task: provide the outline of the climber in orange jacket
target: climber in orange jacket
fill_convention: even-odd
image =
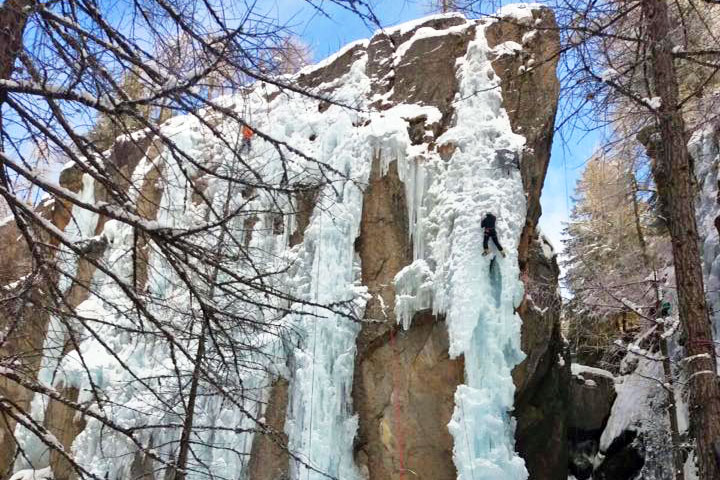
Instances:
[[[243,138],[242,143],[240,150],[241,154],[244,150],[245,151],[249,152],[251,148],[251,140],[255,132],[246,124],[242,126],[242,134]]]

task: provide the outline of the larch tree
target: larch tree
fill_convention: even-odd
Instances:
[[[694,172],[687,146],[688,140],[673,55],[673,45],[668,7],[664,0],[641,0],[641,9],[644,19],[651,75],[654,91],[660,103],[654,110],[659,139],[653,141],[653,156],[656,160],[653,173],[660,197],[668,207],[668,221],[672,242],[680,318],[687,336],[687,349],[690,401],[690,415],[697,444],[697,459],[701,478],[720,479],[720,387],[717,376],[717,361],[711,323],[706,300],[700,256],[698,231],[695,218],[695,203]]]
[[[660,211],[669,228],[675,273],[680,321],[684,332],[690,408],[691,431],[696,441],[696,460],[702,479],[720,479],[720,404],[714,343],[704,289],[694,205],[696,192],[693,167],[687,147],[690,132],[704,123],[718,121],[718,110],[702,106],[714,103],[713,96],[703,97],[702,87],[716,83],[720,67],[718,43],[709,16],[717,17],[717,7],[707,3],[675,2],[671,9],[665,0],[642,0],[627,2],[560,2],[558,9],[566,42],[565,68],[567,72],[566,90],[574,95],[570,111],[587,113],[591,124],[604,116],[608,125],[619,120],[634,127],[627,135],[636,136],[647,148]],[[687,82],[682,96],[678,74],[692,70],[694,76],[693,83]],[[582,113],[574,119],[583,122]]]

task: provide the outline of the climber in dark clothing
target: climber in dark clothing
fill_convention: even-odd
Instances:
[[[505,253],[497,237],[497,233],[495,227],[496,222],[496,218],[493,214],[488,212],[483,219],[481,223],[481,226],[483,229],[484,234],[483,239],[483,255],[487,255],[489,253],[488,244],[489,239],[491,238],[496,246],[500,254],[505,258]]]

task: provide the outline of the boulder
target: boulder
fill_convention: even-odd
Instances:
[[[615,389],[614,377],[611,373],[604,370],[573,364],[572,369],[573,377],[570,388],[571,407],[569,411],[569,425],[570,429],[592,432],[602,431],[610,414],[613,403],[617,395]]]

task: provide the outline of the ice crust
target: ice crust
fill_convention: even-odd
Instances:
[[[696,215],[698,230],[701,240],[701,256],[709,310],[713,320],[715,338],[720,338],[720,321],[717,316],[720,311],[720,244],[717,240],[717,232],[714,222],[717,215],[718,175],[718,165],[720,165],[720,125],[714,125],[710,124],[696,132],[691,138],[689,145],[689,152],[694,161],[695,169],[695,176],[700,183],[700,189],[696,203]]]
[[[455,145],[453,156],[445,160],[425,145],[410,145],[407,120],[425,115],[428,124],[441,120],[436,107],[401,104],[381,112],[370,110],[370,80],[365,72],[367,55],[360,55],[347,74],[320,89],[334,88],[333,100],[356,106],[356,110],[333,105],[318,114],[317,101],[267,85],[257,85],[251,94],[218,100],[242,113],[251,111],[249,121],[256,129],[332,167],[313,214],[300,245],[289,248],[289,237],[296,227],[293,215],[285,215],[283,233],[274,233],[272,214],[261,214],[252,229],[249,248],[268,269],[287,267],[287,273],[273,280],[299,298],[321,305],[341,305],[361,318],[367,298],[354,245],[360,226],[364,189],[376,158],[383,173],[394,160],[405,185],[414,261],[396,276],[398,320],[408,329],[416,312],[429,308],[447,320],[451,357],[465,356],[465,383],[455,391],[455,409],[448,428],[454,439],[453,457],[460,479],[526,480],[526,466],[514,450],[513,385],[511,371],[524,357],[520,347],[520,317],[514,312],[524,294],[517,261],[517,247],[525,219],[525,196],[519,170],[496,165],[497,150],[521,151],[526,139],[513,133],[490,62],[483,28],[480,24],[464,58],[458,59],[459,88],[452,125],[435,143]],[[240,433],[229,431],[197,432],[198,439],[215,447],[196,447],[195,455],[219,478],[245,478],[255,423],[243,411],[261,419],[273,379],[281,375],[291,380],[285,429],[292,457],[291,479],[316,480],[330,477],[350,480],[363,478],[353,459],[353,445],[359,421],[353,411],[351,391],[359,324],[326,308],[289,305],[297,313],[281,319],[278,326],[298,334],[281,340],[274,336],[237,339],[264,346],[257,359],[266,368],[243,371],[240,378],[226,380],[230,390],[241,381],[245,391],[256,391],[236,406],[211,395],[200,398],[195,424],[248,429]],[[173,374],[168,345],[145,336],[138,340],[112,326],[130,322],[119,310],[132,307],[122,291],[100,271],[92,280],[96,292],[77,308],[83,316],[107,321],[97,336],[91,336],[59,363],[45,360],[39,378],[48,385],[78,387],[81,402],[93,402],[91,382],[115,402],[98,410],[124,427],[180,420],[182,411],[169,397],[156,398],[135,379]],[[142,158],[131,178],[139,186],[152,167],[162,169],[165,181],[156,224],[165,228],[184,228],[207,221],[207,211],[187,201],[193,195],[183,178],[196,172],[164,150],[156,159]],[[76,459],[94,474],[111,479],[129,479],[136,446],[89,418],[88,423],[71,447]],[[228,146],[215,142],[196,117],[176,117],[163,124],[161,131],[190,156],[210,162],[232,175]],[[109,242],[103,260],[120,279],[131,280],[133,227],[109,220],[101,232]],[[188,292],[178,286],[177,276],[159,255],[150,252],[148,293],[171,301],[179,309],[191,309]],[[260,138],[254,138],[249,160],[270,183],[278,183],[284,173],[277,150]],[[482,256],[481,218],[486,211],[498,216],[498,235],[508,257]],[[218,181],[207,187],[218,207],[228,195],[260,212],[269,210],[271,199],[261,193],[254,200]],[[138,441],[169,459],[181,431],[168,429],[158,432],[138,431]],[[96,236],[97,216],[78,208],[66,233],[82,240]],[[316,163],[286,151],[291,178],[314,180],[321,177]],[[48,465],[45,450],[20,429],[18,434],[33,464],[18,460],[17,470]],[[56,354],[63,344],[64,331],[53,320],[45,347]],[[83,198],[92,204],[94,184],[83,179]],[[33,402],[33,415],[40,420],[46,407],[37,397]],[[218,126],[227,134],[237,133],[237,126],[228,121]],[[173,312],[158,310],[151,313],[173,323]],[[250,267],[239,260],[231,267],[242,273]],[[253,306],[256,318],[266,318],[270,313]],[[241,308],[217,298],[219,308]],[[424,28],[417,35],[423,38],[437,34]],[[179,368],[190,369],[189,361],[179,357]],[[415,23],[396,27],[396,31],[410,31]],[[512,14],[524,19],[530,6]],[[68,272],[77,267],[68,256]],[[248,228],[243,224],[231,226],[241,232]],[[219,239],[208,235],[209,247]]]

